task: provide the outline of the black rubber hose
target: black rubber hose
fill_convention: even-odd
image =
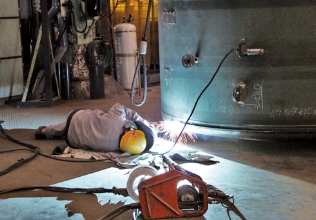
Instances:
[[[17,140],[8,135],[4,130],[1,124],[0,125],[0,132],[5,136],[11,141],[23,146],[27,147],[31,151],[34,153],[32,156],[26,159],[20,160],[16,163],[7,168],[0,172],[0,176],[4,175],[13,170],[29,162],[35,158],[35,157],[39,155],[39,151],[40,151],[38,147],[34,146],[33,145],[24,143]],[[4,151],[7,152],[9,151]]]

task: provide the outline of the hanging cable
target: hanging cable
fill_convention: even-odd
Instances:
[[[83,11],[81,3],[79,3],[79,7],[80,11],[83,16],[85,24],[85,26],[83,30],[78,30],[76,26],[76,23],[74,13],[72,9],[72,5],[71,1],[69,1],[70,5],[70,9],[71,7],[70,11],[74,24],[73,26],[76,31],[76,32],[80,33],[84,33],[86,30],[88,25],[87,23],[87,19]]]
[[[136,106],[140,106],[143,105],[146,99],[147,93],[147,81],[146,62],[146,57],[147,43],[147,39],[149,24],[150,14],[153,3],[153,0],[149,0],[147,13],[145,29],[144,31],[144,35],[140,44],[140,51],[137,64],[133,79],[132,84],[130,95],[130,97],[132,104]],[[143,65],[142,71],[143,70],[144,89],[142,101],[139,103],[135,103],[134,100],[134,90],[137,77],[139,69],[141,64]],[[140,82],[140,86],[141,88],[141,84]]]
[[[160,155],[162,155],[168,153],[174,148],[182,134],[185,128],[193,114],[200,99],[203,94],[206,90],[211,84],[218,72],[223,63],[228,56],[233,52],[238,50],[238,48],[233,48],[224,56],[216,70],[208,84],[205,87],[201,92],[196,100],[192,110],[189,116],[184,124],[184,125],[175,142],[171,149],[163,153],[160,153]]]

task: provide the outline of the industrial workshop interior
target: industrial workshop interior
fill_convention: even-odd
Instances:
[[[117,220],[178,219],[235,220],[239,219],[278,220],[313,220],[316,213],[316,1],[306,0],[263,1],[243,0],[0,0],[0,9],[0,220],[58,219]]]

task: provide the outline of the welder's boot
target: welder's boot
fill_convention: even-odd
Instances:
[[[40,126],[35,133],[35,138],[38,139],[47,139],[46,135],[45,134],[45,130],[43,130],[47,127],[45,126]]]

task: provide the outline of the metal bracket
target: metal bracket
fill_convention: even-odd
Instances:
[[[260,48],[253,49],[249,49],[247,45],[246,38],[243,39],[242,38],[239,44],[238,43],[238,47],[237,51],[236,51],[239,57],[248,56],[254,56],[263,55],[264,53],[264,49]]]

